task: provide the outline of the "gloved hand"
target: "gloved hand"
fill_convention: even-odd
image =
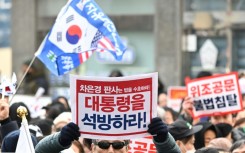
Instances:
[[[156,142],[164,142],[166,139],[168,135],[168,128],[166,124],[158,117],[154,118],[153,118],[151,122],[148,126],[148,128],[147,132],[151,134]]]
[[[65,147],[71,145],[72,141],[77,140],[79,139],[80,135],[79,128],[75,123],[71,122],[69,123],[61,129],[60,135],[59,137],[59,141],[61,145]]]

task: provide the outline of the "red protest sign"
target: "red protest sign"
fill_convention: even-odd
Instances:
[[[127,139],[147,136],[150,133],[147,133],[147,126],[152,118],[156,117],[157,99],[157,73],[152,73],[143,75],[120,77],[89,77],[71,76],[71,100],[75,103],[72,103],[72,112],[75,123],[80,127],[80,131],[83,137],[98,139]]]
[[[156,148],[154,143],[153,142],[152,137],[143,137],[145,138],[134,139],[133,138],[130,142],[128,153],[156,153]]]
[[[216,75],[208,77],[200,78],[188,81],[186,85],[187,87],[188,96],[193,97],[194,99],[194,103],[193,116],[194,118],[199,117],[217,115],[227,114],[230,113],[234,113],[242,110],[242,103],[239,85],[238,84],[238,75],[235,71],[234,73]]]

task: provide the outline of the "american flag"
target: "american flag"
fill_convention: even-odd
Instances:
[[[91,50],[93,51],[88,51],[80,53],[79,56],[80,63],[82,63],[86,61],[86,60],[90,58],[95,50]]]
[[[115,50],[115,48],[108,38],[102,35],[102,33],[98,30],[93,39],[91,44],[91,48],[97,48],[96,51],[98,51],[102,52],[106,50],[111,50],[111,51]]]

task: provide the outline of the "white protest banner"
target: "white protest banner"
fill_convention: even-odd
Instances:
[[[82,137],[96,139],[127,139],[144,137],[150,135],[147,133],[148,125],[152,118],[157,116],[157,97],[158,73],[151,73],[149,74],[121,77],[87,77],[71,75],[70,78],[70,82],[72,109],[73,121],[79,126]]]
[[[186,84],[187,88],[188,96],[193,97],[194,97],[194,103],[193,116],[194,118],[207,116],[220,115],[231,113],[234,113],[242,110],[242,103],[240,89],[238,83],[238,75],[235,71],[231,73],[227,74],[221,74],[208,77],[199,78],[197,79],[191,80]]]
[[[178,112],[179,112],[179,111],[181,107],[182,98],[183,100],[187,95],[186,87],[184,86],[171,86],[169,87],[168,88],[168,107],[169,107]]]
[[[145,137],[143,138],[135,139],[131,139],[130,142],[128,153],[156,153],[156,148],[154,142],[153,144],[153,140],[152,137]]]

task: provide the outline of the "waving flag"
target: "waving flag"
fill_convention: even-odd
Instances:
[[[4,96],[9,96],[15,94],[16,90],[17,80],[16,74],[14,73],[13,73],[11,82],[10,80],[5,77],[7,76],[2,76],[0,86],[0,93],[2,94],[2,98],[4,98]]]
[[[40,46],[38,50],[35,55],[44,63],[51,72],[57,75],[61,75],[68,72],[87,60],[93,53],[95,51],[103,52],[104,51],[109,51],[117,60],[121,60],[122,57],[126,48],[122,42],[119,36],[113,23],[102,11],[96,3],[92,0],[70,0],[61,10],[57,17],[56,21],[52,28]]]
[[[26,118],[25,118],[23,119],[22,120],[22,121],[20,129],[20,133],[17,144],[15,153],[35,153],[34,146],[32,141],[30,132],[28,127],[28,123]]]

